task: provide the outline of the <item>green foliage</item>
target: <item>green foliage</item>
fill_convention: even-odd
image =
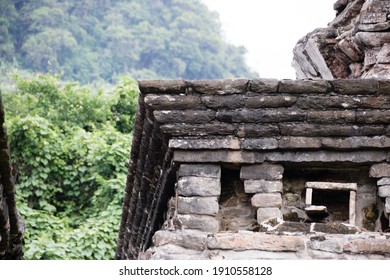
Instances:
[[[131,143],[131,128],[138,97],[138,87],[134,80],[123,77],[116,88],[97,89],[72,83],[63,83],[56,77],[48,75],[38,75],[26,80],[15,75],[17,88],[16,92],[5,92],[4,97],[12,156],[18,174],[16,187],[20,211],[26,222],[25,257],[29,259],[109,259],[113,257],[121,213],[121,202],[126,179],[129,150]]]
[[[200,0],[129,0],[90,1],[48,0],[33,0],[20,1],[2,0],[0,4],[0,60],[12,64],[15,60],[24,68],[45,73],[61,73],[65,79],[87,83],[99,79],[114,83],[122,74],[128,74],[136,78],[182,78],[186,79],[252,77],[257,75],[249,70],[244,60],[245,49],[228,44],[223,40],[218,15],[210,12]]]

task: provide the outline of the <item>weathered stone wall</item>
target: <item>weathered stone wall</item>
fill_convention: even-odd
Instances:
[[[390,80],[288,80],[260,79],[254,80],[238,79],[232,80],[189,81],[140,81],[140,106],[133,143],[132,158],[126,192],[124,210],[118,246],[118,258],[174,258],[211,258],[215,257],[240,258],[248,251],[247,258],[324,258],[328,256],[340,258],[388,258],[388,233],[373,233],[388,230],[390,161]],[[188,233],[205,235],[207,240],[213,237],[227,237],[211,244],[194,239],[195,248],[182,245]],[[279,238],[296,249],[267,249],[251,243],[253,238],[264,245]],[[157,236],[174,235],[179,240],[159,243]],[[317,195],[322,192],[321,199],[341,201],[327,206]],[[226,243],[229,235],[238,242],[233,246]],[[308,203],[307,192],[312,192],[312,201]],[[300,246],[296,247],[287,242],[291,239]],[[328,247],[338,247],[333,252]]]
[[[14,179],[12,173],[12,167],[9,148],[7,140],[7,132],[5,126],[4,128],[5,115],[0,92],[0,259],[20,259],[23,257],[22,246],[24,230],[24,223],[16,208],[16,201],[14,183]]]
[[[355,0],[351,1],[339,0],[335,3],[334,7],[338,14],[336,18],[325,28],[319,28],[308,34],[298,42],[294,50],[294,54],[293,65],[296,70],[297,78],[322,78],[326,79],[341,78],[389,78],[390,72],[390,19],[389,14],[390,2],[382,0]]]

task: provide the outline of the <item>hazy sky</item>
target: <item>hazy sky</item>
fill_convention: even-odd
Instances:
[[[291,66],[292,56],[292,50],[298,40],[310,32],[317,28],[324,27],[335,18],[335,12],[332,7],[336,0],[202,0],[210,9],[219,13],[223,31],[227,41],[236,45],[244,45],[248,51],[247,59],[250,66],[259,73],[262,78],[295,78],[295,74],[294,70]]]

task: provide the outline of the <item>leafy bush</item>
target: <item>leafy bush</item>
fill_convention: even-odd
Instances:
[[[20,211],[26,222],[25,255],[26,259],[113,259],[121,210],[121,201],[126,178],[132,127],[138,96],[138,88],[136,82],[129,78],[122,78],[117,86],[102,89],[61,82],[58,77],[47,75],[37,75],[28,80],[15,76],[17,91],[4,93],[4,97],[12,156],[17,174],[17,193]]]

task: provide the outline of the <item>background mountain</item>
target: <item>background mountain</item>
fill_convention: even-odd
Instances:
[[[136,78],[175,78],[192,79],[244,77],[256,77],[257,75],[248,68],[244,60],[245,48],[227,44],[222,35],[218,15],[208,10],[199,0],[90,0],[79,1],[58,0],[0,0],[0,60],[4,67],[15,64],[20,68],[35,72],[50,73],[61,73],[64,79],[86,83],[98,80],[114,83],[119,75],[126,74]]]

